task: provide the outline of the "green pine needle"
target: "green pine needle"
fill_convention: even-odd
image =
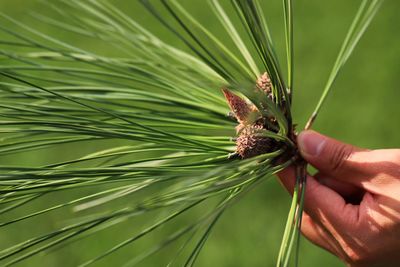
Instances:
[[[32,12],[32,16],[39,22],[75,37],[83,43],[50,35],[35,26],[27,25],[6,14],[0,14],[0,32],[5,38],[0,39],[0,155],[6,159],[0,166],[0,231],[16,225],[28,226],[36,220],[53,214],[60,214],[59,221],[42,233],[35,232],[0,251],[0,265],[11,266],[44,253],[52,253],[80,242],[95,239],[108,230],[132,222],[138,227],[129,228],[125,240],[119,240],[81,262],[81,266],[93,265],[127,247],[139,244],[150,235],[161,235],[162,239],[154,244],[144,246],[142,252],[126,262],[126,266],[133,266],[168,248],[175,250],[167,266],[177,265],[194,266],[213,229],[226,210],[269,177],[293,164],[297,168],[296,185],[276,266],[289,266],[293,257],[296,266],[299,259],[300,232],[306,182],[306,165],[298,156],[291,108],[294,84],[293,2],[289,0],[283,0],[287,78],[283,77],[283,71],[264,10],[268,8],[268,4],[257,0],[234,0],[229,3],[211,0],[204,6],[223,29],[219,33],[204,26],[201,18],[196,18],[182,0],[140,1],[149,16],[158,20],[159,26],[170,31],[186,48],[171,45],[113,5],[104,0],[57,0],[44,2],[45,7],[51,11],[50,15]],[[227,115],[229,108],[221,92],[222,88],[237,92],[261,117],[270,128],[256,128],[250,138],[268,140],[278,146],[254,157],[234,160],[229,154],[237,151],[239,145],[232,141],[237,123]],[[363,0],[343,44],[323,92],[306,128],[311,126],[331,89],[334,81],[379,8],[382,0]],[[262,90],[256,86],[257,79],[266,71],[271,81],[271,89]],[[33,164],[28,160],[8,163],[7,158],[34,158]],[[86,40],[107,48],[98,50],[86,45]],[[67,154],[52,159],[55,150]]]

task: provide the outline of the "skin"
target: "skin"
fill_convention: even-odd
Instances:
[[[313,131],[304,131],[298,135],[298,145],[303,158],[319,171],[313,175],[308,175],[302,224],[302,233],[313,243],[329,251],[344,261],[348,266],[365,267],[383,267],[400,266],[400,149],[392,149],[370,150],[355,147],[330,138]],[[289,167],[277,175],[289,192],[293,192],[294,182],[294,167]]]

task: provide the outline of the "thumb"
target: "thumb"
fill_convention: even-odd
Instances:
[[[360,167],[356,159],[356,155],[358,151],[362,151],[361,149],[348,144],[346,144],[313,131],[309,130],[300,133],[297,139],[300,152],[304,159],[316,168],[321,172],[335,178],[340,178],[340,176],[346,176],[357,173]]]

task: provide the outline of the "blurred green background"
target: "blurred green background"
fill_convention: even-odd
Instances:
[[[400,36],[398,30],[400,1],[386,1],[364,36],[334,85],[333,91],[314,126],[315,130],[361,147],[374,148],[400,147],[399,134],[400,130],[399,107],[400,92],[398,85],[400,70]],[[249,266],[274,266],[289,205],[290,198],[275,179],[270,179],[249,194],[229,210],[218,223],[200,256],[197,266],[218,266],[222,267]],[[344,37],[360,1],[337,0],[333,1],[308,0],[310,1],[295,1],[295,78],[294,117],[300,128],[304,126],[306,120],[316,104]],[[111,230],[91,242],[75,243],[63,250],[35,257],[17,266],[74,266],[95,253],[106,249],[117,240],[123,240],[134,226],[124,222],[122,227]],[[47,34],[59,36],[59,32],[53,28],[39,23],[28,14],[32,11],[47,13],[51,12],[46,6],[33,0],[0,0],[0,11],[20,21],[36,27]],[[186,49],[179,41],[166,31],[135,1],[120,0],[111,2],[171,44]],[[60,212],[55,212],[43,219],[35,219],[26,224],[7,228],[0,237],[0,249],[21,239],[28,234],[35,233],[50,225],[56,225]],[[263,1],[282,63],[284,62],[284,34],[281,1]],[[301,246],[300,266],[343,266],[335,257],[304,240]],[[15,162],[27,162],[34,164],[50,158],[55,160],[74,155],[75,150],[90,152],[90,144],[77,146],[61,147],[49,150],[34,158],[30,155],[4,159],[2,163]],[[95,266],[120,266],[140,251],[140,245],[133,244]],[[215,21],[206,19],[208,14],[202,1],[186,0],[192,11],[210,28]],[[160,253],[139,266],[162,266],[169,253]],[[79,44],[88,40],[73,39],[63,36],[64,40],[68,39],[72,44]],[[100,51],[108,49],[104,46],[98,47],[96,43],[84,44]],[[49,197],[46,201],[54,201],[53,197],[62,198],[63,194]],[[161,234],[151,237],[158,239]],[[40,202],[34,204],[40,206]]]

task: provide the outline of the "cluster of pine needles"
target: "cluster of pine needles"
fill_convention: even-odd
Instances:
[[[158,229],[169,229],[163,239],[133,257],[125,266],[133,266],[178,241],[176,252],[166,266],[194,264],[213,227],[224,212],[244,195],[272,175],[293,164],[297,167],[296,186],[276,266],[287,266],[298,261],[299,233],[304,195],[306,165],[298,155],[291,109],[294,89],[293,9],[291,0],[282,0],[286,41],[285,72],[281,67],[264,12],[269,3],[259,0],[205,1],[204,6],[219,22],[236,48],[228,48],[223,40],[194,17],[183,4],[176,0],[140,1],[153,17],[187,46],[182,50],[170,45],[114,6],[102,0],[55,0],[43,4],[55,15],[31,14],[40,22],[78,36],[82,39],[107,45],[110,55],[89,51],[77,44],[50,35],[5,14],[1,14],[0,32],[4,37],[0,42],[0,107],[0,156],[14,156],[27,155],[33,158],[68,148],[91,147],[91,152],[61,161],[33,165],[25,162],[0,166],[0,232],[15,224],[26,225],[51,213],[71,210],[75,212],[71,218],[60,212],[58,226],[1,249],[0,262],[1,266],[11,266],[43,252],[49,253],[60,248],[95,237],[98,233],[118,224],[130,225],[131,220],[142,221],[144,227],[121,242],[84,262],[80,266],[91,265],[127,246],[137,242]],[[344,41],[318,104],[306,127],[311,127],[341,68],[347,60],[381,4],[382,0],[363,0]],[[181,228],[168,227],[185,214],[190,215]],[[200,214],[190,212],[201,206],[207,206],[207,212]],[[20,208],[26,212],[22,215],[13,216]],[[62,196],[59,202],[44,201]]]

